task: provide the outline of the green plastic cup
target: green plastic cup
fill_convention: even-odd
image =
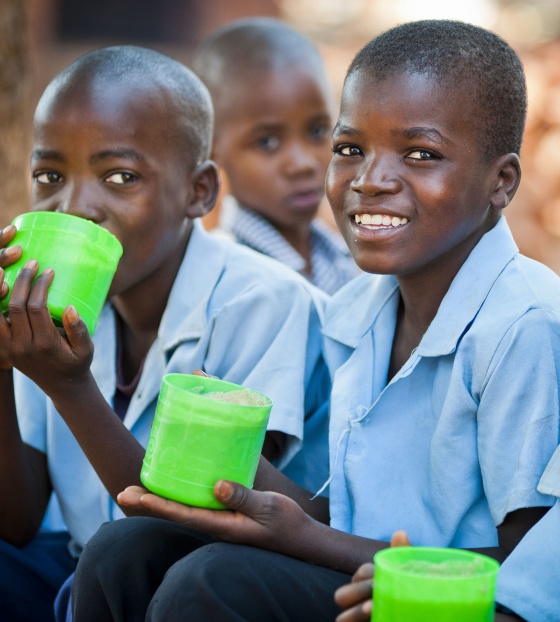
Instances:
[[[0,311],[7,316],[10,293],[20,270],[29,259],[37,260],[40,270],[49,267],[54,269],[55,275],[48,294],[47,306],[55,324],[60,326],[64,309],[70,305],[74,306],[87,326],[89,333],[93,334],[123,250],[119,240],[107,230],[89,220],[68,214],[55,212],[29,212],[15,218],[12,223],[17,229],[17,234],[8,246],[21,245],[23,252],[22,257],[15,263],[5,268],[5,280],[11,288],[8,296],[0,302]]]
[[[188,505],[216,509],[226,508],[213,496],[213,487],[218,480],[223,479],[234,481],[252,488],[261,453],[272,404],[268,397],[235,384],[216,379],[187,374],[168,374],[164,376],[140,477],[146,488],[159,495]],[[251,398],[252,404],[221,401],[235,397]]]
[[[491,622],[494,618],[494,599],[497,575],[499,567],[498,562],[484,555],[460,549],[420,547],[397,547],[382,550],[374,556],[375,571],[372,622]]]

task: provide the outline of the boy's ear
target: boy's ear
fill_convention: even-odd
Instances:
[[[218,169],[215,163],[210,160],[206,160],[192,171],[190,175],[192,191],[191,200],[187,208],[187,216],[192,219],[202,217],[211,211],[217,202],[220,187],[220,183]]]
[[[497,177],[496,184],[493,191],[490,202],[491,206],[496,209],[502,209],[506,207],[514,197],[520,182],[521,176],[521,169],[519,156],[513,152],[499,157],[496,161]]]

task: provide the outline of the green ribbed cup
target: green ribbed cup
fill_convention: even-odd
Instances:
[[[91,221],[68,214],[55,212],[31,212],[16,217],[12,223],[17,229],[17,234],[8,246],[21,245],[23,252],[22,257],[14,264],[5,268],[5,280],[11,288],[8,296],[0,302],[0,311],[7,316],[10,293],[20,270],[28,260],[35,259],[39,265],[39,271],[48,267],[54,268],[55,276],[48,293],[47,306],[55,324],[61,325],[63,310],[70,305],[74,306],[86,324],[91,336],[94,331],[123,251],[120,241],[107,230]]]

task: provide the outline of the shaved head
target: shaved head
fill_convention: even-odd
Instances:
[[[213,33],[197,49],[192,60],[192,67],[210,91],[216,108],[220,108],[220,100],[227,96],[228,90],[240,80],[244,80],[248,74],[257,80],[260,73],[278,72],[291,66],[308,67],[310,72],[327,83],[323,59],[314,43],[302,34],[280,21],[270,18],[252,18],[233,22]]]
[[[104,87],[114,89],[117,85],[125,95],[129,93],[158,97],[166,105],[166,111],[176,122],[178,146],[195,165],[207,159],[210,153],[213,128],[213,112],[211,99],[207,89],[197,76],[181,63],[162,54],[149,49],[135,46],[116,46],[96,50],[80,57],[55,77],[45,90],[38,104],[35,117],[37,122],[54,107],[75,98],[79,98],[82,92]]]

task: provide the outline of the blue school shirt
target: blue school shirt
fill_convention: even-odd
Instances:
[[[178,273],[155,341],[148,352],[141,377],[124,418],[124,424],[142,445],[146,447],[163,374],[175,372],[190,373],[197,368],[229,381],[245,385],[269,396],[274,401],[268,429],[285,432],[289,439],[280,467],[286,465],[298,450],[304,431],[304,418],[312,431],[320,427],[319,422],[326,420],[325,404],[329,390],[328,374],[321,355],[320,317],[325,295],[282,264],[235,243],[209,235],[197,221],[193,229],[185,257]],[[16,398],[20,428],[24,442],[46,454],[51,481],[56,492],[68,530],[73,538],[83,546],[103,522],[122,517],[122,512],[110,497],[66,425],[44,393],[26,377],[16,373]],[[116,332],[114,311],[109,303],[103,310],[94,337],[95,349],[92,372],[105,399],[112,405],[116,384]],[[324,446],[315,448],[327,455],[325,439]],[[304,484],[308,473],[300,472]],[[309,452],[314,440],[311,433]]]
[[[544,494],[551,495],[557,498],[556,503],[538,523],[531,529],[501,566],[498,576],[496,601],[510,609],[530,622],[560,622],[560,447],[558,447],[539,483],[538,490]]]
[[[424,337],[397,375],[386,384],[400,291],[395,277],[365,275],[348,284],[333,297],[327,306],[324,330],[326,358],[333,378],[330,432],[330,499],[331,525],[338,530],[388,542],[395,529],[406,529],[413,544],[456,547],[488,547],[497,545],[497,528],[509,512],[527,506],[552,506],[555,498],[537,491],[538,482],[559,441],[560,325],[560,278],[543,265],[520,255],[503,216],[475,247],[453,281]]]

